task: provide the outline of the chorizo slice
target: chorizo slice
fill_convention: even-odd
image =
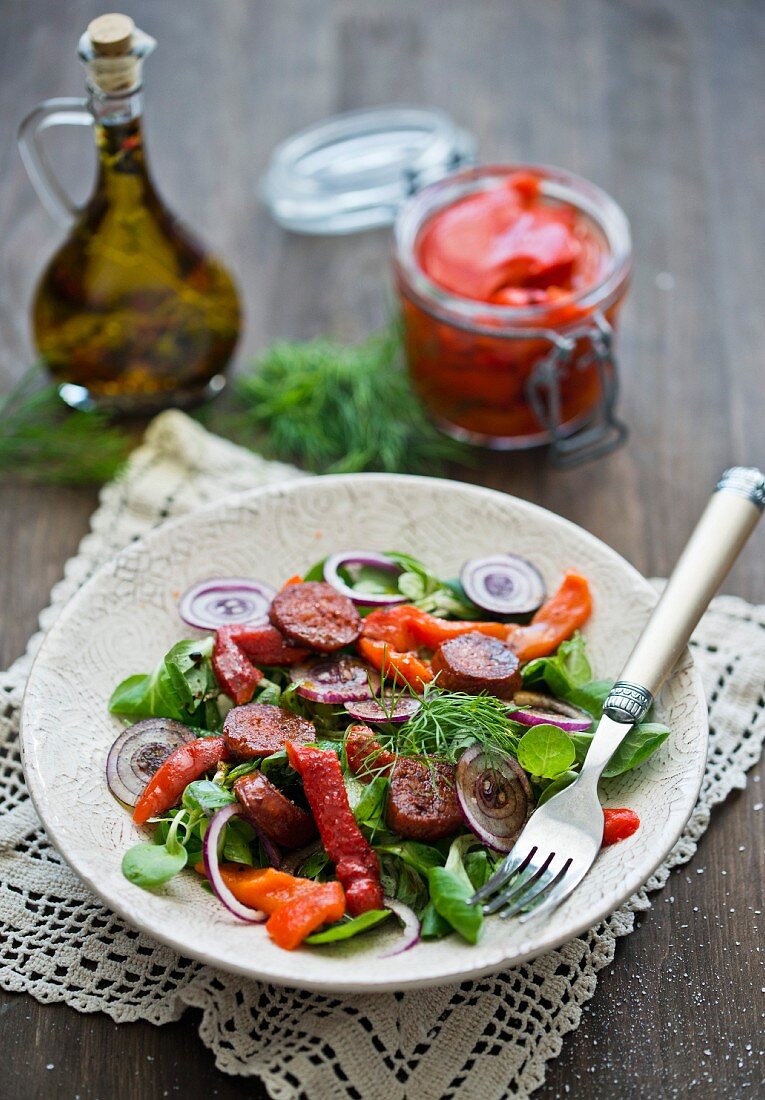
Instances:
[[[435,760],[425,761],[401,757],[397,760],[392,773],[386,815],[387,826],[399,835],[407,839],[431,842],[454,834],[464,823],[455,792],[454,769],[452,765]]]
[[[304,744],[316,741],[316,731],[312,722],[272,704],[253,703],[231,709],[224,722],[223,735],[229,752],[238,759],[243,760],[269,756],[285,748],[287,741]]]
[[[259,771],[241,777],[234,782],[233,789],[243,809],[243,816],[261,833],[280,846],[292,849],[302,848],[317,835],[317,828],[311,815],[293,802]]]
[[[388,776],[396,758],[393,753],[383,748],[376,740],[372,731],[365,725],[352,725],[347,732],[345,742],[346,757],[350,771],[362,782],[368,782],[378,775]]]
[[[437,686],[449,690],[475,694],[486,692],[503,699],[510,699],[522,684],[518,657],[508,646],[493,637],[474,632],[450,639],[441,644],[434,654],[431,664],[434,674],[438,674]]]
[[[292,642],[322,652],[333,652],[354,642],[360,635],[363,623],[360,615],[352,600],[324,582],[305,582],[288,586],[277,594],[272,603],[269,614],[272,624]]]

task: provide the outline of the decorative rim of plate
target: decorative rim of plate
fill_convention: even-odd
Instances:
[[[452,984],[481,977],[520,964],[568,943],[620,908],[654,873],[675,845],[693,811],[703,779],[708,745],[707,709],[701,677],[689,649],[684,651],[671,677],[686,671],[691,679],[687,694],[697,713],[702,752],[696,754],[696,772],[685,788],[688,800],[674,826],[638,868],[633,869],[617,893],[598,907],[589,909],[585,919],[570,922],[563,932],[546,936],[542,931],[530,949],[510,954],[499,945],[490,955],[478,945],[475,966],[458,966],[427,977],[378,981],[316,980],[286,976],[272,970],[235,963],[202,950],[191,949],[181,936],[158,930],[119,897],[110,895],[69,853],[66,840],[46,815],[44,782],[36,766],[27,721],[30,690],[56,637],[76,618],[79,608],[129,553],[160,542],[188,524],[223,510],[228,511],[262,499],[286,497],[309,486],[371,482],[386,482],[445,487],[517,507],[544,520],[566,528],[617,562],[643,591],[655,597],[655,590],[636,568],[604,542],[580,526],[543,507],[499,491],[462,482],[416,475],[370,473],[329,475],[301,478],[232,495],[161,524],[110,558],[73,595],[50,628],[32,663],[22,702],[20,736],[22,764],[31,799],[52,844],[74,872],[104,904],[133,927],[187,957],[252,980],[269,982],[286,987],[337,993],[388,993],[402,990]],[[533,932],[533,920],[524,927]]]

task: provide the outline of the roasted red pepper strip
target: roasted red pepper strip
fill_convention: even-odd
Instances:
[[[392,649],[401,652],[417,650],[421,647],[435,649],[444,642],[467,633],[476,632],[488,635],[504,641],[515,628],[511,625],[495,622],[476,622],[444,619],[434,616],[411,605],[404,604],[388,608],[383,608],[373,612],[365,618],[362,634],[365,638],[388,642]]]
[[[433,679],[429,661],[418,654],[419,649],[435,649],[443,642],[470,632],[479,632],[505,641],[515,626],[492,622],[450,621],[429,614],[411,605],[404,604],[378,610],[365,617],[362,636],[357,643],[359,654],[387,678],[403,681],[416,691],[421,691],[424,685]]]
[[[348,767],[356,778],[365,783],[371,782],[377,775],[389,777],[396,760],[395,754],[385,749],[376,741],[373,732],[365,725],[351,725],[346,733],[345,748]]]
[[[601,847],[607,847],[634,834],[640,824],[639,815],[629,808],[607,808],[603,810],[604,820],[604,830]]]
[[[220,867],[221,876],[225,884],[242,904],[270,915],[302,893],[317,889],[317,883],[311,880],[293,876],[273,868],[255,868],[235,863],[223,863]]]
[[[245,625],[231,628],[231,639],[254,664],[269,666],[297,664],[306,659],[311,653],[309,649],[289,643],[274,626],[249,627]]]
[[[299,584],[303,584],[303,578],[298,574],[296,574],[287,579],[282,586],[281,591],[292,585]]]
[[[326,883],[312,883],[312,889],[301,892],[281,906],[272,914],[266,924],[266,931],[274,943],[287,950],[294,950],[309,935],[322,925],[334,923],[342,918],[345,913],[346,903],[340,882],[333,881]]]
[[[522,663],[553,653],[562,642],[570,637],[589,618],[592,608],[592,600],[587,579],[569,570],[557,592],[541,606],[528,625],[512,628],[508,643]]]
[[[378,858],[361,833],[350,808],[338,757],[333,751],[320,749],[287,741],[286,750],[290,763],[302,778],[305,794],[313,813],[322,843],[330,859],[334,862],[337,877],[344,888],[347,908],[351,916],[357,916],[369,910],[382,908],[384,904]]]
[[[420,658],[414,653],[397,651],[387,642],[361,637],[356,644],[360,655],[386,678],[399,682],[403,681],[416,691],[422,691],[424,685],[432,680],[433,675],[428,662]]]
[[[255,667],[236,642],[236,634],[242,630],[241,626],[232,624],[217,629],[212,660],[213,668],[221,690],[239,705],[247,703],[251,700],[256,686],[263,678],[263,673]]]
[[[223,737],[198,738],[180,746],[168,756],[147,784],[133,812],[133,821],[141,826],[150,818],[166,811],[178,801],[187,785],[198,778],[229,756]]]

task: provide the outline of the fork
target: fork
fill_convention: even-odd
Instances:
[[[483,904],[484,912],[506,917],[520,916],[521,923],[556,908],[574,891],[591,867],[601,847],[604,819],[598,796],[598,781],[608,762],[635,723],[642,721],[690,638],[697,623],[755,527],[765,505],[765,477],[757,468],[733,467],[723,475],[673,571],[661,597],[604,704],[602,716],[576,781],[544,803],[533,815],[502,863],[483,887],[470,899],[472,904]]]

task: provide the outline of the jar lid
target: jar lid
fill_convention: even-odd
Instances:
[[[438,110],[392,105],[338,115],[298,132],[276,147],[260,185],[260,195],[278,224],[295,232],[307,234],[344,234],[392,224],[401,203],[421,186],[475,162],[475,136],[458,127],[449,116]]]

